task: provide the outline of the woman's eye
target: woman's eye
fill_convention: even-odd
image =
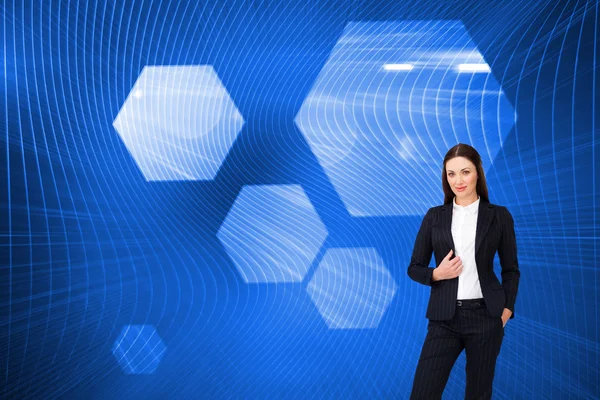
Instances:
[[[464,173],[465,175],[469,173],[469,171],[464,171]]]

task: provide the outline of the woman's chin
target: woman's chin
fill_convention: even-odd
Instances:
[[[471,195],[463,192],[457,192],[459,193],[455,193],[455,194],[458,199],[467,198]]]

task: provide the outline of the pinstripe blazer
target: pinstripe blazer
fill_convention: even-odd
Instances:
[[[482,198],[478,210],[475,245],[475,259],[482,292],[488,311],[492,316],[501,317],[504,307],[513,311],[511,318],[514,318],[514,308],[520,276],[517,257],[516,239],[513,219],[506,207],[491,204]],[[456,253],[451,230],[453,212],[451,203],[430,208],[424,217],[417,235],[408,271],[409,277],[415,281],[431,287],[426,317],[432,320],[447,320],[452,318],[455,312],[458,288],[458,278],[436,281],[432,281],[433,269],[429,265],[433,253],[438,267],[451,248],[453,251],[453,259]],[[493,270],[493,260],[497,251],[500,259],[502,283],[500,283]]]

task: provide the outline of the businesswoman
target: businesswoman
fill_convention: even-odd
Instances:
[[[417,235],[408,271],[410,278],[417,282],[431,287],[426,316],[429,320],[428,331],[421,352],[412,387],[411,399],[440,399],[455,361],[462,351],[466,350],[466,390],[465,399],[490,399],[496,361],[504,335],[504,327],[508,320],[514,317],[514,308],[520,275],[518,267],[516,242],[513,219],[507,208],[489,203],[487,186],[480,156],[474,148],[465,144],[458,144],[449,150],[444,159],[442,171],[442,182],[445,204],[428,209]],[[493,270],[493,262],[496,251],[500,258],[502,283],[500,283]],[[435,256],[437,268],[429,268],[432,252]]]

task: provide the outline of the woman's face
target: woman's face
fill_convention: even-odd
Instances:
[[[446,176],[450,187],[458,199],[477,199],[476,185],[478,177],[475,165],[469,160],[463,157],[455,157],[446,162]]]

